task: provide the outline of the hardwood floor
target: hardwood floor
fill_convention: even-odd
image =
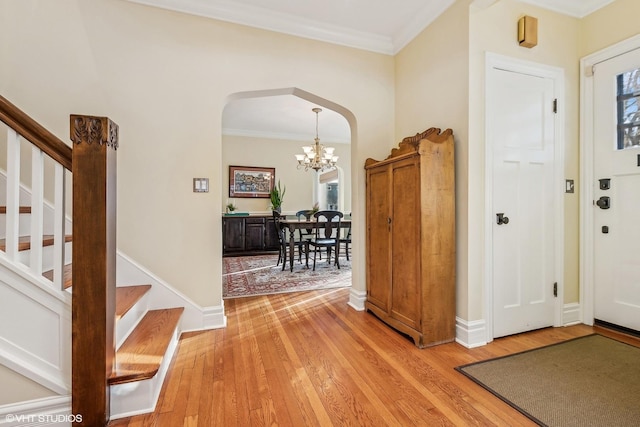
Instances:
[[[348,288],[225,300],[228,328],[183,334],[154,413],[112,421],[109,426],[260,426],[264,425],[301,426],[531,426],[536,424],[453,369],[459,365],[525,350],[592,333],[597,329],[583,325],[561,328],[550,328],[498,339],[486,346],[471,349],[452,343],[420,350],[406,337],[393,330],[369,313],[358,312],[347,306]],[[616,335],[598,328],[602,334]],[[625,338],[631,342],[639,342],[633,338]]]

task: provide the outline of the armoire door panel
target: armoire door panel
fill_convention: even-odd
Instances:
[[[367,288],[368,300],[388,313],[390,302],[390,293],[391,267],[390,256],[391,252],[390,237],[390,194],[387,190],[389,186],[389,178],[388,167],[383,167],[370,171],[368,185],[373,191],[368,191],[367,202],[367,224],[368,230],[367,237]]]
[[[417,328],[420,321],[420,302],[421,298],[420,271],[420,254],[419,250],[420,236],[420,199],[419,188],[420,172],[416,157],[393,164],[392,173],[392,193],[393,197],[392,222],[392,284],[401,283],[402,286],[392,286],[391,309],[391,316],[411,327]]]

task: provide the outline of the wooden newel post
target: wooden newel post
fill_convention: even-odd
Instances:
[[[73,425],[92,426],[106,425],[109,419],[110,397],[107,381],[113,369],[115,350],[114,323],[115,319],[116,251],[116,151],[118,147],[118,125],[105,117],[71,115],[70,131],[73,144],[72,158],[73,172],[73,219],[72,294],[72,412],[79,420]]]

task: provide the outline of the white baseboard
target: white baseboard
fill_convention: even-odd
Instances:
[[[54,427],[71,426],[73,420],[77,417],[71,414],[71,395],[56,396],[0,406],[0,427],[24,427],[28,426],[49,427]]]
[[[117,255],[117,275],[116,282],[121,286],[137,284],[151,284],[152,288],[149,292],[149,310],[173,307],[185,307],[181,322],[183,331],[191,331],[222,328],[226,327],[227,320],[224,311],[224,301],[218,306],[202,307],[164,281],[118,250]]]
[[[568,326],[577,324],[582,323],[582,315],[580,303],[569,303],[564,305],[563,310],[563,325]]]
[[[487,344],[486,335],[486,324],[485,320],[467,321],[456,316],[456,342],[468,348],[473,348],[486,345]]]
[[[365,307],[366,295],[367,295],[366,291],[361,291],[351,288],[350,291],[348,305],[357,311],[364,311]]]

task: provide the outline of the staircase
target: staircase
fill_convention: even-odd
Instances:
[[[150,300],[153,284],[116,284],[116,260],[120,263],[115,247],[115,174],[115,150],[117,146],[117,126],[108,119],[83,116],[71,116],[73,151],[0,95],[0,120],[7,125],[7,157],[6,186],[0,185],[0,198],[4,192],[5,206],[0,206],[0,255],[0,311],[15,316],[10,329],[0,327],[0,363],[64,396],[72,392],[70,414],[83,414],[83,420],[73,424],[91,426],[106,425],[107,420],[153,411],[165,376],[179,339],[184,307],[158,308]],[[30,189],[22,183],[20,167],[26,161],[19,156],[25,143],[32,145]],[[65,176],[73,169],[73,218],[66,217]],[[46,179],[55,183],[53,202],[47,201],[44,197]],[[45,171],[45,161],[54,164],[55,178],[50,180]],[[16,330],[26,323],[33,324],[23,328],[27,333]],[[73,229],[74,236],[64,232]]]

